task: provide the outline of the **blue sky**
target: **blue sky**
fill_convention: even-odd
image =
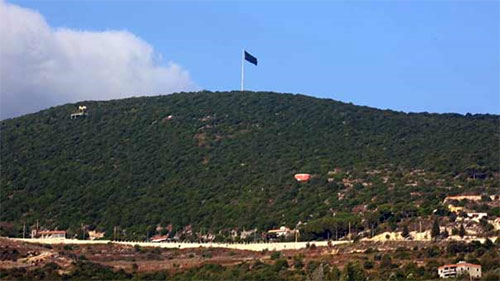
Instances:
[[[130,32],[152,46],[156,55],[161,54],[165,65],[170,61],[188,71],[190,78],[200,89],[215,90],[239,90],[241,51],[243,47],[259,59],[259,66],[246,65],[246,88],[250,90],[298,93],[380,108],[414,112],[500,113],[500,9],[498,1],[375,1],[272,2],[256,1],[241,2],[91,1],[7,1],[13,4],[39,12],[52,28],[66,28],[79,31],[97,31],[122,30]]]

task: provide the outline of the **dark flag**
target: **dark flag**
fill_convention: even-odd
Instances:
[[[257,59],[258,58],[256,58],[250,54],[248,52],[244,51],[245,60],[255,65],[257,65],[258,64]]]

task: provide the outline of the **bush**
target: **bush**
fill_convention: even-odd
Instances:
[[[409,237],[409,233],[408,226],[406,225],[404,225],[402,233],[402,235],[404,238],[408,238]]]
[[[365,281],[366,277],[365,273],[361,267],[357,263],[353,263],[349,262],[344,268],[342,272],[342,280],[351,281]]]
[[[365,261],[363,265],[363,268],[369,270],[369,269],[373,269],[374,265],[375,264],[371,261]]]
[[[309,273],[311,273],[319,267],[320,263],[321,262],[316,261],[312,260],[314,261],[310,261],[307,265],[306,271]]]
[[[384,254],[386,255],[383,255],[381,260],[380,267],[383,268],[388,268],[392,267],[392,260],[390,255],[388,254]]]
[[[463,238],[466,234],[466,231],[463,224],[461,224],[460,227],[458,234],[459,236]]]
[[[136,252],[141,252],[142,249],[141,249],[140,245],[136,244],[135,243],[134,248]]]
[[[433,238],[437,238],[440,234],[440,229],[438,219],[436,218],[433,223],[432,229],[431,232],[431,237]]]
[[[205,250],[204,252],[203,250],[202,257],[205,258],[212,258],[212,252],[209,250]]]
[[[372,248],[370,247],[365,250],[365,254],[370,254],[375,252],[376,251]]]
[[[270,256],[271,260],[276,260],[280,258],[281,256],[281,252],[277,251],[274,251]]]
[[[288,264],[287,260],[283,259],[277,259],[274,265],[274,270],[277,272],[281,271],[282,269],[286,269],[288,268]]]
[[[425,250],[427,257],[436,257],[440,255],[441,253],[440,248],[436,246],[431,246],[433,247],[426,248]]]
[[[293,265],[295,269],[299,269],[303,268],[304,264],[303,262],[303,258],[300,256],[294,256],[293,261]]]
[[[484,281],[496,281],[500,280],[500,275],[499,273],[491,272],[492,273],[487,273],[483,278]]]

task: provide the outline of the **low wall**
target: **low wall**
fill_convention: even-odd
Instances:
[[[9,238],[13,240],[31,243],[50,244],[82,244],[89,245],[106,244],[110,243],[133,246],[138,245],[144,247],[179,248],[177,249],[196,248],[202,247],[207,248],[224,248],[242,250],[259,251],[266,250],[264,249],[277,251],[286,250],[293,250],[306,248],[308,244],[314,244],[319,247],[320,246],[328,246],[328,241],[293,242],[254,243],[196,243],[176,242],[154,243],[150,242],[128,241],[95,240],[60,239],[33,239]],[[336,245],[350,243],[352,241],[330,241],[330,245]]]

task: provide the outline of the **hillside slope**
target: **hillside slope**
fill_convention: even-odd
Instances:
[[[449,186],[461,175],[479,174],[486,181],[499,170],[499,115],[411,114],[376,109],[298,95],[257,92],[199,92],[98,102],[92,101],[80,102],[89,108],[87,118],[69,119],[78,104],[69,104],[1,122],[0,222],[32,223],[38,219],[45,225],[61,229],[76,228],[82,223],[95,225],[108,231],[117,225],[132,232],[141,232],[147,226],[171,223],[178,226],[191,224],[215,230],[227,227],[257,227],[263,229],[284,224],[291,225],[338,210],[349,211],[360,204],[413,203],[407,193],[416,190],[428,195],[430,208],[445,194],[477,189],[486,193],[488,184],[474,182],[456,190],[428,184],[409,187],[396,181],[394,188],[374,178],[372,188],[353,188],[340,199],[339,194],[346,189],[341,175],[328,180],[328,172],[334,170],[349,171],[351,175],[376,169],[404,173],[420,169],[435,177],[450,179]],[[292,176],[299,171],[316,175],[310,183],[297,184]]]

